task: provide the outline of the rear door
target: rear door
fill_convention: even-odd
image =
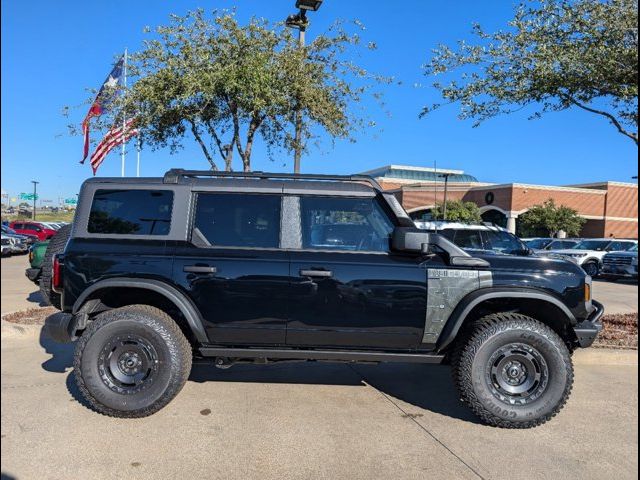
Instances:
[[[396,254],[390,251],[390,239],[394,226],[390,216],[376,198],[343,198],[315,196],[301,196],[294,199],[298,204],[300,222],[299,247],[291,250],[292,295],[290,301],[290,319],[287,330],[287,344],[293,346],[357,348],[414,349],[420,344],[424,330],[426,310],[426,272],[419,257]]]
[[[289,262],[287,252],[280,248],[281,194],[246,194],[202,192],[195,194],[195,209],[189,241],[176,247],[173,274],[174,280],[186,291],[197,306],[205,321],[205,326],[211,343],[240,345],[251,344],[281,345],[285,343],[285,337],[289,291]]]

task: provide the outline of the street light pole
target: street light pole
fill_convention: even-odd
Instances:
[[[307,17],[307,11],[317,11],[324,0],[297,0],[295,6],[299,9],[299,13],[290,16],[285,20],[286,27],[298,29],[299,34],[298,38],[299,48],[303,51],[306,45],[306,30],[309,24]],[[299,175],[301,167],[301,160],[303,147],[302,143],[303,117],[302,109],[298,101],[295,113],[295,130],[294,153],[294,173]]]
[[[33,209],[32,218],[35,222],[36,218],[36,208],[37,188],[37,184],[40,182],[36,181],[30,181],[32,182],[34,186],[33,201]]]
[[[440,177],[444,177],[445,181],[444,194],[443,217],[443,220],[446,221],[447,219],[447,204],[448,188],[448,184],[449,176],[452,174],[448,173],[443,174],[439,175]]]

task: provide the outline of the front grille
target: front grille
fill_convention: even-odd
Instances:
[[[629,256],[608,255],[604,257],[603,262],[606,265],[612,265],[616,266],[631,265],[633,257]]]

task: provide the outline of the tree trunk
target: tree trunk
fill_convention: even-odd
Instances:
[[[207,147],[202,138],[195,122],[190,119],[191,129],[192,133],[199,144],[206,158],[210,164],[212,171],[218,171],[218,168],[213,159],[210,153],[207,148]]]

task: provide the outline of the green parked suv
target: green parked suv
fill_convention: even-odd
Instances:
[[[42,265],[47,248],[49,244],[49,240],[37,242],[29,248],[29,258],[30,268],[27,268],[25,273],[28,278],[37,285],[38,285],[42,269]]]

